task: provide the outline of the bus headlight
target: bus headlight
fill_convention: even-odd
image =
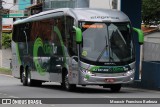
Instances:
[[[88,70],[82,68],[82,72],[88,75],[92,76],[96,76],[94,73]]]
[[[132,70],[130,70],[125,73],[124,72],[124,76],[128,76],[132,75],[135,71],[133,68]]]

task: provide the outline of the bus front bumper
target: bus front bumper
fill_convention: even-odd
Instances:
[[[80,77],[82,78],[79,78],[79,85],[96,85],[111,84],[121,84],[132,83],[134,79],[134,75],[135,73],[134,69],[132,70],[131,70],[125,73],[110,74],[106,74],[96,75],[97,74],[93,75],[90,75],[83,73],[82,72]]]

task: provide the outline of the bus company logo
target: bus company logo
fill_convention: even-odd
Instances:
[[[39,50],[38,52],[39,48],[42,48],[43,52],[40,52],[46,54],[44,55],[49,55],[57,52],[57,48],[58,47],[54,46],[54,43],[53,46],[47,43],[43,43],[42,39],[41,38],[37,38],[34,44],[33,53],[35,66],[37,71],[42,75],[44,75],[46,71],[47,70],[43,67],[41,65],[38,60],[38,56]]]
[[[34,58],[33,58],[36,69],[39,73],[41,75],[45,75],[46,69],[42,67],[40,63],[39,64],[38,56],[38,52],[39,48],[42,48],[43,50],[44,51],[43,47],[44,48],[42,39],[38,37],[35,42],[34,45],[33,50],[33,54]],[[46,52],[44,52],[44,53],[45,53]]]
[[[46,67],[40,66],[44,64],[40,64],[39,59],[39,54],[38,56],[39,51],[39,48],[42,48],[43,52],[41,53],[44,53],[46,55],[54,54],[57,53],[57,46],[54,46],[54,44],[50,45],[52,44],[47,43],[43,43],[42,39],[39,37],[35,40],[33,49],[33,53],[34,59],[33,57],[34,64],[36,68],[36,69],[39,73],[41,75],[45,75],[46,71],[47,71]],[[61,34],[58,28],[59,27],[54,26],[54,30],[58,36],[60,40]],[[61,44],[62,46],[62,43]]]
[[[109,19],[118,20],[119,18],[120,17],[108,16],[91,16],[91,19]]]
[[[110,17],[108,16],[92,16],[91,19],[108,19]]]

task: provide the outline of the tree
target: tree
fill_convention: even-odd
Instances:
[[[160,23],[160,0],[142,0],[142,19],[144,23],[144,24],[149,25],[153,24],[156,25]]]
[[[11,46],[11,42],[12,34],[10,33],[2,33],[2,47],[3,45],[5,49],[8,48],[12,47]]]

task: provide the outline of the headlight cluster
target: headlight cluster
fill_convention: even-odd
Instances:
[[[83,68],[81,70],[82,72],[91,76],[95,76],[96,75],[92,72]]]
[[[124,72],[124,76],[128,76],[132,75],[135,71],[133,68],[132,70],[130,70],[125,73]]]

